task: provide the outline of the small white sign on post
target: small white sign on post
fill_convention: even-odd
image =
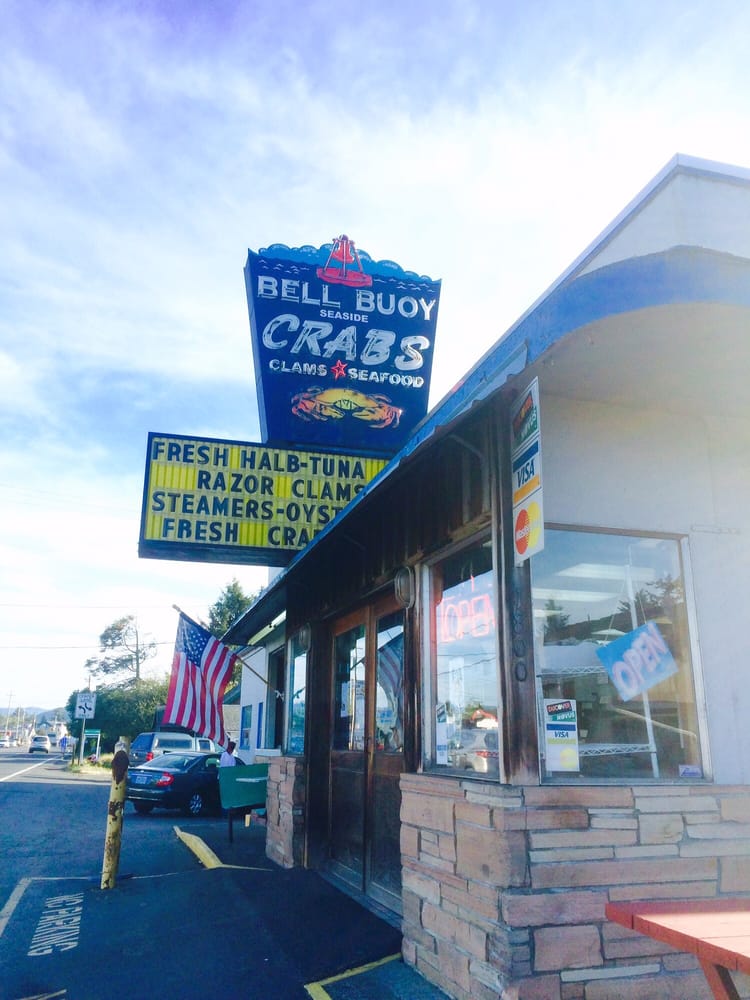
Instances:
[[[544,528],[541,447],[541,430],[538,379],[535,378],[514,404],[510,412],[513,541],[515,564],[519,565],[535,553],[544,549]]]
[[[80,691],[77,696],[75,712],[75,718],[86,719],[94,719],[96,699],[96,693],[88,691]]]

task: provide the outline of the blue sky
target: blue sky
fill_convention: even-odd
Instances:
[[[443,280],[431,399],[433,405],[677,152],[749,167],[750,6],[743,2],[612,2],[389,0],[366,6],[327,2],[143,2],[2,0],[0,21],[0,467],[0,704],[56,706],[85,681],[83,666],[105,625],[130,612],[160,645],[154,670],[168,670],[176,626],[175,603],[200,618],[235,575],[247,592],[259,589],[267,572],[256,568],[138,560],[137,541],[147,431],[260,440],[242,267],[248,251],[275,243],[320,245],[346,231],[367,253]]]

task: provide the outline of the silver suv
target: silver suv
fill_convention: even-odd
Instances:
[[[38,751],[49,754],[51,747],[51,743],[49,737],[45,735],[34,735],[31,739],[29,747],[29,754]]]
[[[135,766],[151,760],[155,757],[168,752],[194,751],[203,752],[214,752],[216,748],[214,741],[208,738],[187,733],[168,731],[155,731],[140,734],[132,741],[129,756],[129,764]]]

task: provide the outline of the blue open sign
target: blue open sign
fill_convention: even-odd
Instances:
[[[649,622],[597,650],[597,655],[603,664],[622,699],[627,701],[643,693],[677,672],[678,666],[665,640],[654,622]]]

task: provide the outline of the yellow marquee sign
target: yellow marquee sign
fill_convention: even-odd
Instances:
[[[260,444],[149,433],[139,545],[140,557],[284,566],[355,497],[386,464],[386,459],[268,447]]]

